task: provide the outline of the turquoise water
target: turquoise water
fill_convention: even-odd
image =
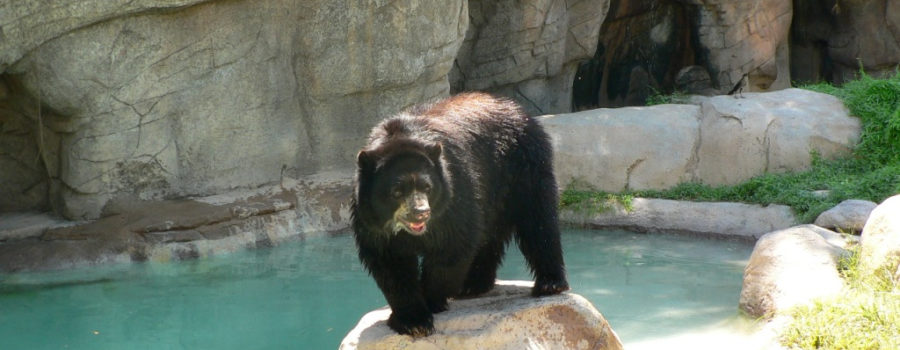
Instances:
[[[64,272],[0,275],[0,349],[334,349],[363,314],[385,304],[382,295],[358,262],[351,236],[347,235],[286,243],[275,248],[246,251],[193,261],[135,264]],[[648,235],[617,231],[567,230],[562,236],[572,290],[588,298],[603,313],[625,344],[674,335],[715,324],[736,317],[743,267],[752,250],[752,244],[672,235]],[[529,279],[524,260],[513,245],[498,276],[503,279]]]

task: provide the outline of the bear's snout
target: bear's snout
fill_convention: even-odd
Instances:
[[[422,222],[428,220],[431,212],[429,203],[427,195],[423,193],[419,192],[415,192],[410,198],[411,203],[407,204],[410,209],[410,217],[413,221]]]

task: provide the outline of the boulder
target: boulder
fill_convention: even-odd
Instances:
[[[674,83],[675,85],[675,90],[684,93],[694,95],[705,95],[707,96],[716,94],[712,87],[712,82],[708,71],[702,67],[697,65],[693,65],[682,68],[676,75]]]
[[[660,105],[648,107],[632,107],[616,109],[597,109],[568,114],[541,116],[542,124],[551,136],[554,149],[554,167],[558,181],[562,187],[574,180],[586,182],[596,188],[611,192],[617,192],[627,189],[643,189],[666,188],[690,180],[694,153],[699,135],[698,107],[690,105]]]
[[[583,297],[572,293],[536,298],[530,296],[531,282],[519,281],[498,281],[498,285],[491,292],[473,299],[451,300],[449,310],[435,315],[435,333],[427,337],[417,338],[397,334],[388,327],[386,322],[391,312],[387,306],[364,315],[357,326],[349,332],[340,345],[340,350],[367,349],[411,349],[507,349],[511,350],[526,349],[622,349],[622,344],[603,316]]]
[[[875,208],[877,204],[873,202],[864,200],[845,200],[834,207],[820,214],[816,219],[814,224],[824,228],[833,229],[841,231],[858,233],[862,232],[864,226],[870,214]]]
[[[812,151],[827,159],[848,155],[859,138],[860,124],[858,119],[851,117],[839,98],[798,88],[766,93],[746,93],[743,98],[724,96],[694,98],[695,105],[666,105],[588,110],[575,113],[542,116],[541,121],[551,136],[555,154],[554,163],[557,179],[562,187],[577,180],[607,192],[617,192],[627,189],[664,189],[682,182],[698,182],[713,185],[736,184],[763,173],[801,170],[810,167]]]
[[[628,209],[620,203],[613,203],[605,210],[592,212],[581,210],[563,210],[560,214],[560,222],[603,229],[618,228],[642,232],[650,232],[681,233],[755,239],[769,232],[787,228],[798,224],[788,206],[776,205],[762,206],[738,203],[692,202],[657,199],[634,198]]]
[[[510,97],[521,103],[528,112],[535,115],[570,111],[573,78],[579,62],[591,57],[596,49],[601,25],[609,7],[610,0],[543,0],[531,1],[501,0],[497,1],[469,0],[468,4],[470,23],[465,40],[456,58],[456,64],[450,78],[454,91],[485,90]]]
[[[833,96],[801,89],[787,89],[767,93],[744,93],[742,99],[730,96],[698,97],[694,99],[700,106],[701,122],[694,179],[710,185],[726,185],[740,183],[763,173],[805,170],[811,165],[813,151],[826,160],[849,155],[860,136],[860,120],[851,116],[840,100]]]
[[[27,169],[50,183],[38,188],[31,182],[16,180],[14,192],[34,188],[46,189],[34,198],[51,198],[52,204],[68,219],[96,219],[107,202],[119,196],[135,196],[144,200],[213,195],[239,188],[252,188],[278,181],[283,174],[297,177],[323,172],[352,170],[356,153],[372,126],[380,119],[409,105],[449,94],[448,75],[468,26],[467,1],[457,0],[423,4],[417,1],[340,2],[279,0],[262,3],[251,1],[88,1],[69,6],[45,2],[20,2],[4,8],[0,41],[5,85],[11,89],[6,95],[18,99],[10,102],[31,126],[31,140],[44,139],[45,145],[30,144],[30,153],[19,156],[20,143],[0,143],[0,166],[8,153],[34,164],[39,159],[45,168]],[[2,113],[0,123],[14,115]],[[30,207],[48,207],[38,202]]]
[[[900,195],[896,195],[885,200],[872,211],[863,229],[860,241],[860,266],[865,271],[874,271],[884,269],[894,273],[894,278],[900,281],[900,242]]]
[[[843,281],[838,271],[837,261],[844,252],[846,242],[839,234],[814,225],[803,225],[769,233],[761,237],[757,242],[745,270],[739,305],[741,310],[754,317],[770,317],[779,311],[801,304],[806,303],[815,298],[834,296],[843,290]]]

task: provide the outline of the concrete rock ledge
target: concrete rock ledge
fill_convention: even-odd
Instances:
[[[640,232],[656,232],[694,234],[707,236],[726,237],[753,240],[767,233],[797,225],[797,221],[789,207],[781,205],[764,206],[729,202],[695,202],[640,198],[634,198],[630,210],[618,203],[608,210],[600,212],[591,212],[567,210],[560,211],[560,219],[563,223],[600,229],[617,228]]]
[[[340,350],[448,349],[623,349],[621,341],[605,319],[585,298],[573,293],[564,293],[560,295],[537,298],[530,297],[531,281],[499,281],[494,290],[480,297],[471,299],[451,300],[449,310],[435,315],[436,334],[418,339],[395,333],[385,324],[391,312],[387,307],[373,311],[363,316],[358,325],[345,337],[340,346]]]
[[[283,241],[344,230],[349,219],[350,178],[339,174],[321,174],[301,180],[286,179],[275,185],[199,198],[165,201],[146,201],[124,198],[112,201],[104,207],[103,217],[93,221],[71,222],[34,214],[5,214],[0,221],[0,272],[8,272],[59,269],[115,262],[163,261],[188,259],[249,248],[273,246]]]

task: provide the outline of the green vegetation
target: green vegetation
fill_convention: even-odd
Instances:
[[[812,305],[795,307],[787,312],[793,319],[790,325],[781,332],[780,340],[783,345],[792,349],[900,349],[900,286],[891,277],[887,269],[874,273],[867,273],[859,268],[858,246],[849,250],[850,254],[840,261],[841,272],[850,287],[835,299],[815,301]]]
[[[648,197],[681,200],[706,201],[727,201],[753,203],[764,205],[781,204],[791,206],[801,222],[811,222],[822,212],[847,199],[866,199],[877,203],[896,193],[900,193],[900,72],[893,77],[886,79],[875,79],[863,74],[861,79],[846,83],[842,87],[820,84],[802,87],[811,90],[832,94],[842,99],[853,115],[861,119],[863,129],[860,142],[851,157],[837,160],[823,160],[814,155],[811,169],[806,171],[776,174],[763,174],[739,185],[716,187],[694,183],[685,183],[664,191],[629,191],[619,194],[612,194],[567,188],[563,195],[562,208],[574,208],[583,205],[578,199],[588,199],[596,203],[609,198],[626,197]],[[654,101],[670,102],[679,96],[662,97],[655,94]]]
[[[630,212],[633,208],[632,204],[633,196],[628,194],[616,194],[599,191],[582,181],[574,181],[566,187],[560,197],[560,207],[583,213],[602,213],[613,209],[616,207],[621,207]]]
[[[683,92],[677,90],[670,94],[665,94],[659,90],[652,87],[650,88],[654,91],[651,95],[646,98],[645,104],[648,106],[664,104],[679,103],[685,103],[689,98],[691,96]]]

